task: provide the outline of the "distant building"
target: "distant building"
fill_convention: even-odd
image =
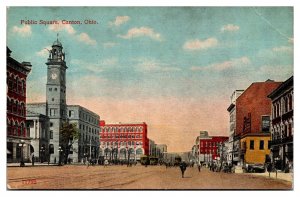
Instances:
[[[31,70],[31,64],[28,62],[23,62],[21,63],[11,57],[11,51],[7,46],[7,68],[6,66],[7,74],[7,162],[19,162],[23,159],[27,162],[30,158],[30,134],[27,129],[26,122],[26,83],[27,77]]]
[[[100,141],[100,147],[99,152],[100,156],[104,156],[105,159],[114,160],[128,160],[128,156],[130,160],[140,160],[141,155],[149,155],[149,140],[147,136],[147,125],[145,122],[139,123],[126,123],[106,124],[105,121],[100,121],[100,135],[99,133]]]
[[[271,131],[271,157],[272,161],[276,163],[278,169],[282,170],[286,169],[288,163],[293,165],[293,146],[294,124],[294,114],[293,116],[294,108],[294,99],[293,80],[293,76],[284,82],[276,89],[267,96],[272,100]]]
[[[98,156],[99,150],[99,136],[100,126],[99,124],[100,120],[100,116],[97,114],[79,105],[67,105],[68,118],[70,123],[75,123],[80,132],[80,138],[73,143],[72,147],[72,151],[69,157],[73,162],[80,162],[84,159],[92,158],[93,159],[97,159],[99,155]]]
[[[231,163],[237,164],[237,163],[239,160],[239,156],[238,152],[239,148],[239,141],[234,139],[236,128],[236,99],[242,94],[244,90],[235,90],[232,94],[230,99],[231,101],[231,102],[227,110],[229,113],[230,118],[229,125],[229,137],[227,145],[227,161]]]
[[[212,162],[210,161],[216,160],[221,157],[224,157],[225,151],[224,149],[220,149],[221,151],[220,153],[219,148],[219,147],[224,146],[224,142],[229,139],[228,138],[227,136],[209,136],[211,137],[207,138],[200,139],[200,162],[203,163]]]
[[[270,137],[270,126],[271,104],[271,100],[266,97],[282,83],[280,82],[275,82],[271,80],[267,80],[266,82],[256,82],[251,84],[236,100],[236,125],[235,140],[239,140],[240,144],[239,156],[241,164],[245,163],[249,164],[260,163],[264,163],[268,157],[270,153],[269,145]]]

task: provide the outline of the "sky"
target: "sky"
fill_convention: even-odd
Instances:
[[[57,34],[66,54],[67,72],[67,104],[79,104],[95,112],[108,123],[123,122],[146,122],[148,126],[148,137],[158,143],[168,144],[168,152],[190,151],[200,130],[206,130],[211,135],[229,135],[229,115],[226,109],[230,104],[230,97],[235,89],[245,89],[253,83],[267,80],[284,81],[293,75],[293,7],[287,7],[51,7],[10,7],[7,11],[7,45],[12,51],[12,57],[19,61],[29,61],[33,65],[27,81],[27,102],[45,102],[47,65],[48,50],[57,38]],[[40,20],[47,21],[57,20],[60,25],[49,25],[39,24]],[[30,25],[21,24],[21,20],[32,20],[38,23]],[[80,24],[61,24],[62,20],[82,22]],[[96,24],[84,24],[85,20],[96,21]]]

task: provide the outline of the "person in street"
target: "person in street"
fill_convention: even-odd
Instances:
[[[184,173],[186,169],[187,165],[185,162],[186,161],[182,161],[179,165],[182,175],[182,178],[184,178]]]
[[[34,154],[32,154],[32,166],[34,166],[34,158],[35,160]]]
[[[201,164],[198,164],[197,166],[198,168],[199,173],[201,170]]]

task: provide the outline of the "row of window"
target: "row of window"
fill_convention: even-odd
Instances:
[[[79,124],[79,129],[90,133],[90,134],[97,135],[98,135],[99,130],[97,129],[95,129],[83,124]]]
[[[143,132],[143,127],[141,126],[137,127],[105,127],[100,130],[100,132]]]
[[[118,136],[120,135],[116,135],[114,136],[101,136],[99,137],[104,139],[108,138],[106,139],[114,138],[118,138],[116,139],[121,138],[129,139],[132,138],[132,139],[137,138],[137,139],[142,138],[142,135],[122,135]]]
[[[54,88],[50,87],[49,90],[50,91],[52,92],[53,91],[57,92],[58,90],[58,88],[56,87]],[[60,87],[60,91],[64,93],[65,93],[65,89],[61,88]]]
[[[289,125],[285,125],[276,129],[273,129],[271,133],[271,139],[275,140],[279,139],[283,139],[287,137],[293,136],[293,132],[292,123],[287,124]]]
[[[201,154],[219,154],[218,149],[214,150],[216,149],[203,149],[205,150],[201,150]]]
[[[9,113],[13,113],[13,114],[25,117],[25,104],[23,102],[19,102],[19,101],[8,98],[7,99],[7,112]]]
[[[26,132],[27,134],[25,124],[24,122],[20,123],[16,122],[18,121],[11,121],[9,122],[8,120],[7,125],[7,132],[8,136],[15,136],[26,137]]]
[[[255,148],[255,140],[250,140],[250,144],[249,148],[250,150],[254,150]],[[259,150],[264,150],[264,140],[259,140]],[[270,149],[270,141],[268,141],[268,149]]]
[[[205,147],[217,147],[221,144],[218,142],[205,142],[201,141],[200,144],[201,142],[201,146],[202,148],[205,144]]]
[[[13,92],[14,92],[23,96],[25,96],[25,90],[26,84],[25,79],[21,79],[17,76],[15,76],[12,74],[7,73],[7,81],[8,89]]]
[[[136,141],[138,142],[132,141],[124,142],[120,141],[122,142],[100,142],[100,145],[107,146],[130,146],[139,145],[143,145],[143,142]]]
[[[293,110],[293,98],[292,94],[288,94],[287,96],[281,98],[278,102],[274,103],[273,102],[272,109],[272,117],[273,119],[278,117],[285,113],[289,112],[289,111]]]
[[[79,111],[79,119],[87,121],[97,125],[99,125],[99,120],[98,120],[87,113]],[[69,112],[69,118],[70,116],[71,115],[75,113],[73,112]]]

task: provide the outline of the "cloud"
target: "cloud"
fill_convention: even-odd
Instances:
[[[62,20],[61,22],[60,20],[58,24],[53,24],[49,25],[48,30],[51,31],[57,32],[65,30],[63,31],[65,31],[69,34],[71,34],[71,35],[76,33],[76,30],[71,26],[73,25],[67,24],[62,24]]]
[[[186,41],[183,46],[183,49],[192,51],[197,50],[203,50],[214,47],[218,45],[218,40],[215,38],[209,38],[205,40],[200,40],[198,39]]]
[[[221,32],[234,32],[239,31],[240,27],[236,25],[232,24],[226,24],[228,25],[225,25],[221,28]]]
[[[274,47],[272,50],[274,52],[285,52],[290,53],[288,52],[293,52],[293,48],[289,46],[282,46],[278,47]]]
[[[51,50],[51,46],[46,46],[46,47],[37,52],[36,53],[37,56],[42,57],[47,57],[49,54],[49,50]]]
[[[86,33],[82,33],[78,35],[77,34],[77,39],[82,42],[88,45],[95,45],[97,44],[96,40],[91,39],[89,35]]]
[[[105,42],[107,43],[103,43],[103,47],[106,48],[111,48],[117,45],[118,45],[118,43],[112,42]]]
[[[219,63],[212,64],[207,66],[192,66],[190,69],[194,71],[202,71],[206,70],[217,71],[221,71],[237,67],[241,66],[248,65],[251,63],[250,59],[247,57],[240,57],[242,58],[233,59]]]
[[[31,35],[32,34],[31,27],[30,25],[23,25],[22,27],[14,26],[12,30],[13,32],[18,34],[23,37],[27,37]]]
[[[117,16],[113,22],[109,22],[109,25],[112,26],[117,26],[117,27],[125,23],[130,20],[130,17],[128,16]]]
[[[149,37],[154,40],[161,41],[162,41],[161,35],[153,30],[152,28],[147,27],[143,27],[137,28],[139,27],[135,27],[129,30],[128,31],[126,35],[118,35],[118,37],[125,39],[130,39],[138,37],[142,37],[144,36]]]
[[[259,67],[258,73],[262,74],[266,74],[271,77],[274,78],[282,80],[285,80],[292,75],[293,75],[293,66],[291,65],[263,65]]]
[[[98,73],[103,72],[103,70],[109,66],[112,66],[117,64],[118,63],[118,59],[114,57],[111,58],[108,58],[95,63],[88,62],[81,60],[77,59],[71,60],[71,64],[77,65],[82,68],[78,68],[77,66],[76,72],[81,70],[82,69],[86,69],[84,70],[90,71],[94,73]],[[74,69],[73,70],[74,72]]]
[[[137,60],[138,62],[136,66],[138,70],[147,71],[151,72],[152,71],[160,71],[164,72],[171,71],[180,71],[181,69],[177,67],[171,66],[168,64],[152,59],[142,58],[140,58]]]

